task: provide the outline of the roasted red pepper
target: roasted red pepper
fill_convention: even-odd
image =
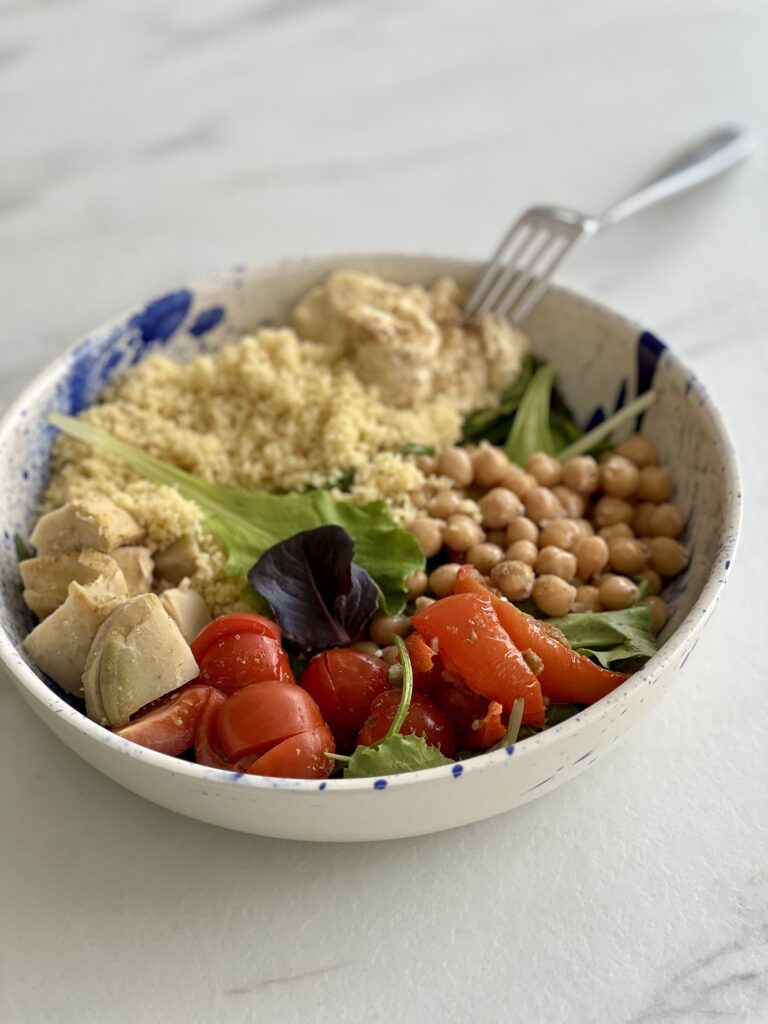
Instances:
[[[520,650],[530,649],[540,657],[544,667],[539,676],[542,693],[553,703],[591,704],[604,697],[627,679],[628,675],[603,668],[585,656],[577,653],[556,640],[541,622],[488,591],[475,568],[465,564],[458,572],[455,588],[456,594],[481,595],[489,598],[503,628]]]
[[[459,677],[469,689],[501,704],[508,714],[516,698],[524,700],[524,724],[544,725],[544,707],[541,687],[519,650],[502,627],[490,599],[490,594],[462,593],[443,598],[415,615],[412,624],[429,645],[437,644],[437,653],[445,668]]]

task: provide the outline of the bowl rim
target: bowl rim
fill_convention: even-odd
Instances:
[[[717,556],[690,611],[654,657],[610,694],[561,723],[501,750],[480,754],[449,765],[400,774],[358,779],[289,779],[233,773],[196,764],[138,746],[94,722],[57,695],[27,664],[8,632],[0,625],[0,663],[30,704],[39,704],[89,742],[163,772],[186,777],[192,782],[252,789],[317,794],[318,790],[338,795],[370,790],[379,779],[386,780],[386,789],[442,780],[457,774],[465,775],[508,762],[514,753],[516,761],[581,731],[584,725],[598,722],[611,705],[624,702],[635,691],[651,684],[689,643],[693,645],[716,604],[733,563],[741,527],[742,497],[738,460],[724,420],[698,378],[665,343],[665,355],[684,371],[720,442],[726,480],[726,503]],[[375,252],[367,253],[322,253],[238,266],[229,271],[214,272],[183,286],[194,292],[250,275],[275,276],[317,264],[318,269],[387,261],[404,265],[427,261],[435,265],[435,274],[451,272],[448,268],[480,271],[485,262],[446,255],[410,252]],[[12,432],[24,408],[57,378],[73,354],[86,340],[128,320],[141,306],[134,306],[104,321],[72,342],[25,387],[0,419],[0,443]],[[646,331],[639,323],[582,293],[555,283],[550,289],[583,306],[622,323],[640,335]]]

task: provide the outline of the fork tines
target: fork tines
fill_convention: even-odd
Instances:
[[[585,230],[583,220],[568,216],[569,211],[558,211],[553,208],[537,208],[526,211],[505,236],[467,301],[464,312],[465,319],[478,318],[490,313],[497,317],[507,317],[512,323],[520,323],[543,295],[555,269]]]

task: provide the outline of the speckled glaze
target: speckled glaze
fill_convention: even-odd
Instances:
[[[0,426],[0,660],[27,702],[66,744],[114,781],[171,810],[229,828],[267,836],[323,841],[359,841],[401,837],[444,830],[501,813],[556,788],[596,762],[628,728],[657,703],[683,667],[717,601],[733,557],[740,521],[740,490],[735,459],[722,422],[700,383],[655,337],[607,309],[561,289],[552,289],[527,322],[535,353],[556,364],[564,394],[580,421],[593,424],[652,385],[659,396],[644,419],[644,429],[657,445],[677,484],[676,501],[687,511],[696,509],[684,540],[692,552],[689,570],[664,593],[672,611],[660,651],[643,669],[605,699],[562,724],[507,749],[443,768],[373,780],[312,782],[239,776],[172,759],[129,743],[85,719],[28,662],[18,645],[32,623],[21,599],[13,535],[29,536],[44,483],[53,433],[46,420],[50,411],[76,412],[96,400],[108,380],[159,347],[179,360],[221,346],[263,322],[280,323],[300,294],[338,266],[365,269],[402,281],[427,283],[448,274],[469,285],[480,265],[438,257],[389,255],[351,256],[341,255],[235,270],[154,300],[92,332],[47,369],[19,398]]]

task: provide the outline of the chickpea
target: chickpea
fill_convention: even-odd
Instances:
[[[534,566],[539,556],[539,551],[535,543],[527,540],[517,540],[507,548],[505,557],[509,560],[523,562],[528,565]]]
[[[581,536],[586,537],[595,536],[595,531],[593,525],[585,518],[578,517],[572,520],[571,520],[578,529]]]
[[[460,567],[458,563],[447,563],[436,568],[429,576],[429,587],[432,593],[438,598],[448,596],[453,594],[455,586],[456,577]]]
[[[503,486],[514,493],[520,498],[524,498],[525,494],[537,483],[534,477],[515,464],[510,463],[501,484]]]
[[[484,535],[479,525],[467,515],[460,513],[449,516],[443,535],[443,543],[455,552],[465,552],[474,545],[483,541]]]
[[[661,598],[654,595],[645,597],[644,602],[649,608],[651,615],[651,627],[654,635],[660,631],[666,622],[668,615],[668,609],[665,601]]]
[[[587,498],[578,492],[562,484],[555,486],[552,490],[555,495],[561,503],[565,511],[566,516],[573,518],[578,518],[584,515],[587,505]]]
[[[620,538],[609,543],[610,561],[611,568],[620,574],[630,575],[638,572],[645,566],[649,553],[649,548],[642,542],[636,539]]]
[[[361,641],[351,645],[352,649],[354,649],[373,656],[381,657],[381,651],[378,644],[371,641]]]
[[[524,516],[520,516],[513,520],[506,529],[506,540],[508,544],[512,544],[519,540],[527,540],[534,544],[538,543],[539,533],[539,528],[532,520]]]
[[[408,496],[415,507],[420,510],[426,508],[428,501],[428,497],[426,492],[423,488],[417,490],[411,491]]]
[[[435,467],[438,474],[449,478],[455,482],[457,486],[462,487],[470,485],[473,479],[473,465],[470,453],[461,447],[452,447],[442,451],[437,455]]]
[[[655,446],[648,438],[641,434],[636,434],[620,444],[615,450],[616,454],[620,455],[628,459],[641,469],[657,462],[657,451]]]
[[[371,640],[383,647],[389,643],[393,635],[405,636],[412,630],[411,621],[408,616],[400,615],[391,616],[381,612],[377,612],[372,619],[369,629],[369,635]]]
[[[649,502],[643,502],[636,507],[632,525],[637,536],[647,536],[651,534],[651,517],[657,506],[653,503]]]
[[[413,535],[420,545],[424,554],[428,557],[434,556],[440,549],[443,543],[443,535],[446,525],[442,520],[428,518],[414,519],[405,525],[405,529]]]
[[[393,645],[385,646],[381,651],[380,657],[390,665],[396,664],[399,660],[399,652],[397,646]]]
[[[488,574],[496,564],[505,559],[505,553],[503,548],[494,544],[485,542],[475,545],[466,552],[467,561],[478,569],[481,574]]]
[[[500,529],[506,527],[523,512],[523,505],[521,499],[512,492],[502,487],[495,487],[480,499],[478,503],[482,517],[483,526],[492,529]]]
[[[593,514],[594,523],[598,528],[607,527],[619,522],[630,523],[634,515],[634,507],[626,500],[610,495],[605,495],[596,502]]]
[[[672,483],[668,469],[651,465],[639,470],[639,483],[636,494],[641,500],[653,502],[657,504],[668,501],[672,492]]]
[[[405,582],[407,589],[406,600],[412,601],[424,594],[426,589],[428,580],[426,572],[422,570],[417,570],[408,577]]]
[[[483,442],[472,457],[474,483],[484,488],[488,489],[498,486],[504,479],[510,464],[509,460],[503,450],[494,447]]]
[[[387,673],[388,681],[392,687],[401,688],[403,683],[404,675],[402,664],[397,663],[390,664]]]
[[[502,595],[513,601],[524,600],[531,596],[535,578],[533,569],[528,565],[520,561],[504,560],[496,565],[491,571],[490,580]]]
[[[561,518],[546,522],[540,534],[539,544],[543,547],[553,545],[568,551],[572,550],[582,535],[574,520],[566,518]]]
[[[650,516],[650,535],[675,538],[679,537],[685,529],[686,518],[683,512],[676,506],[669,503],[662,503],[655,507]]]
[[[628,459],[620,455],[610,454],[600,466],[600,483],[604,493],[621,498],[625,498],[634,494],[638,487],[640,474],[638,468]]]
[[[535,452],[529,456],[525,463],[525,470],[534,477],[538,484],[545,487],[553,487],[561,482],[563,470],[561,463],[554,457],[543,452]]]
[[[547,615],[555,617],[567,614],[572,608],[576,595],[576,588],[557,575],[545,574],[537,578],[533,586],[532,595],[535,602],[539,609]]]
[[[415,602],[415,608],[417,612],[421,611],[435,603],[434,599],[426,596],[422,596],[417,598]]]
[[[582,494],[588,495],[593,493],[598,488],[600,475],[598,464],[592,456],[578,456],[566,461],[563,465],[563,481],[565,485]]]
[[[651,567],[657,571],[662,577],[672,577],[678,575],[687,566],[689,557],[685,548],[676,540],[666,537],[655,537],[650,540],[650,559]]]
[[[435,472],[436,461],[434,457],[424,454],[420,454],[415,457],[415,464],[424,476],[432,476]]]
[[[608,563],[609,557],[609,548],[607,543],[602,537],[588,537],[581,540],[574,549],[577,560],[577,567],[579,575],[585,579],[597,575],[603,571]]]
[[[527,516],[540,525],[544,519],[564,518],[564,510],[558,498],[547,488],[537,485],[527,492],[523,499]]]
[[[601,579],[598,589],[599,598],[604,608],[608,610],[617,610],[630,607],[638,600],[639,590],[636,584],[626,576],[608,574]]]
[[[448,516],[458,511],[462,501],[462,497],[457,491],[448,489],[449,490],[441,490],[428,501],[426,507],[430,515],[439,519],[447,519]]]
[[[486,542],[497,545],[502,548],[507,547],[507,532],[504,528],[497,530],[486,530]]]
[[[538,575],[552,575],[557,576],[569,582],[575,577],[577,568],[577,557],[573,554],[554,546],[548,546],[541,549],[534,567]]]
[[[619,522],[602,528],[598,531],[598,535],[610,544],[613,540],[622,539],[634,539],[635,534],[631,526],[625,522]]]
[[[576,588],[575,600],[571,611],[578,612],[597,612],[602,610],[602,605],[599,598],[599,592],[597,587],[589,585],[581,585]]]
[[[639,574],[641,580],[645,580],[650,588],[651,594],[658,595],[662,589],[662,579],[658,572],[654,569],[646,568]]]

